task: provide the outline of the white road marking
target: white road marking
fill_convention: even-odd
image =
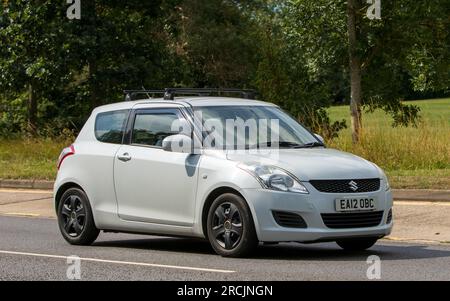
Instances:
[[[430,201],[394,201],[394,205],[409,206],[450,206],[450,202],[446,202]]]
[[[51,190],[47,190],[29,189],[16,189],[2,188],[1,187],[0,192],[13,193],[21,193],[40,194],[51,194],[54,192]]]
[[[40,214],[32,213],[27,213],[11,212],[0,212],[0,215],[10,216],[25,217],[40,217]]]
[[[206,272],[221,273],[235,273],[235,271],[229,270],[214,269],[193,267],[158,264],[149,263],[133,262],[123,261],[109,260],[93,258],[84,258],[80,257],[80,260],[84,261],[93,262],[108,263],[115,264],[130,265],[148,267],[153,267],[173,269],[187,270],[196,271]],[[52,258],[57,259],[68,259],[69,256],[32,253],[0,250],[0,254],[15,255],[29,256],[38,257]]]

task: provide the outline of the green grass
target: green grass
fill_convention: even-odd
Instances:
[[[450,99],[437,99],[408,102],[404,103],[417,105],[421,110],[421,120],[417,128],[411,127],[392,127],[392,119],[382,111],[378,110],[373,113],[364,113],[363,118],[363,126],[362,139],[360,145],[352,145],[350,129],[343,130],[338,138],[328,142],[328,146],[356,154],[376,163],[386,171],[391,181],[392,186],[398,188],[425,188],[450,189]],[[335,120],[346,119],[350,128],[349,110],[348,105],[329,108],[330,119]]]
[[[57,159],[62,149],[70,144],[70,142],[60,141],[55,141],[48,139],[20,139],[8,140],[0,139],[0,179],[43,179],[50,180],[55,179]]]
[[[391,127],[392,119],[381,111],[363,115],[363,136],[361,144],[353,146],[351,142],[350,129],[343,130],[338,138],[326,143],[331,147],[354,153],[376,163],[386,170],[393,188],[423,188],[450,189],[450,99],[431,100],[410,102],[420,107],[422,120],[417,128]],[[48,139],[16,139],[12,140],[0,140],[0,178],[7,179],[54,179],[56,172],[56,161],[62,148],[70,145],[70,141],[56,141]],[[330,116],[332,120],[346,119],[350,126],[348,105],[329,108]]]

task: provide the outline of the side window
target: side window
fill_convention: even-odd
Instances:
[[[121,144],[123,135],[125,130],[129,110],[119,110],[121,111],[116,111],[101,113],[97,115],[95,125],[95,135],[97,139],[102,142],[108,143]]]
[[[173,122],[179,119],[179,118],[175,112],[144,112],[140,113],[138,112],[135,118],[132,135],[132,139],[131,143],[133,144],[162,147],[162,140],[171,135],[178,134],[180,131],[172,131],[172,126]]]

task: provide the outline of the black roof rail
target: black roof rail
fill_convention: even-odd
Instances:
[[[141,90],[125,90],[123,91],[125,95],[125,101],[131,101],[133,97],[137,95],[144,94],[150,97],[150,95],[159,94],[165,95],[165,90],[147,90],[143,89]]]
[[[212,94],[217,94],[219,95],[232,93],[233,94],[240,94],[243,98],[248,99],[255,99],[257,94],[256,90],[246,89],[236,89],[206,88],[166,88],[163,90],[124,90],[125,98],[126,101],[132,100],[133,96],[141,94],[145,94],[149,96],[149,98],[151,94],[164,94],[164,100],[174,100],[176,95],[189,95],[208,96]]]
[[[239,94],[246,99],[255,99],[257,93],[255,90],[245,89],[232,89],[226,88],[228,89],[216,88],[166,88],[165,90],[166,92],[164,96],[164,100],[174,100],[176,95],[189,95],[208,96],[213,93],[218,95],[230,93]]]

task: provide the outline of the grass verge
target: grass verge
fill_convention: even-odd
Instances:
[[[433,100],[407,102],[420,106],[422,119],[417,128],[407,127],[393,128],[391,125],[392,121],[383,111],[377,111],[363,116],[364,129],[361,144],[354,146],[351,142],[351,135],[349,129],[344,130],[337,139],[328,142],[328,146],[356,154],[376,163],[386,171],[393,188],[440,189],[450,189],[450,99],[437,99]],[[57,141],[49,139],[0,139],[0,178],[7,179],[37,179],[54,180],[56,173],[56,161],[62,149],[70,144],[70,141]],[[346,119],[349,125],[349,106],[339,106],[328,109],[332,120]]]
[[[421,119],[417,128],[411,127],[392,127],[392,119],[380,110],[363,115],[363,128],[361,144],[352,145],[350,129],[343,130],[338,138],[328,142],[329,147],[353,153],[376,163],[386,171],[394,188],[415,188],[450,189],[450,99],[436,99],[410,102],[405,103],[417,105],[421,110]],[[335,120],[346,119],[350,125],[348,105],[329,108],[330,119]]]
[[[2,139],[0,142],[0,178],[5,179],[33,179],[52,180],[55,178],[57,170],[56,166],[58,157],[62,149],[71,143],[64,141],[56,141],[49,139],[18,139],[8,140]]]

